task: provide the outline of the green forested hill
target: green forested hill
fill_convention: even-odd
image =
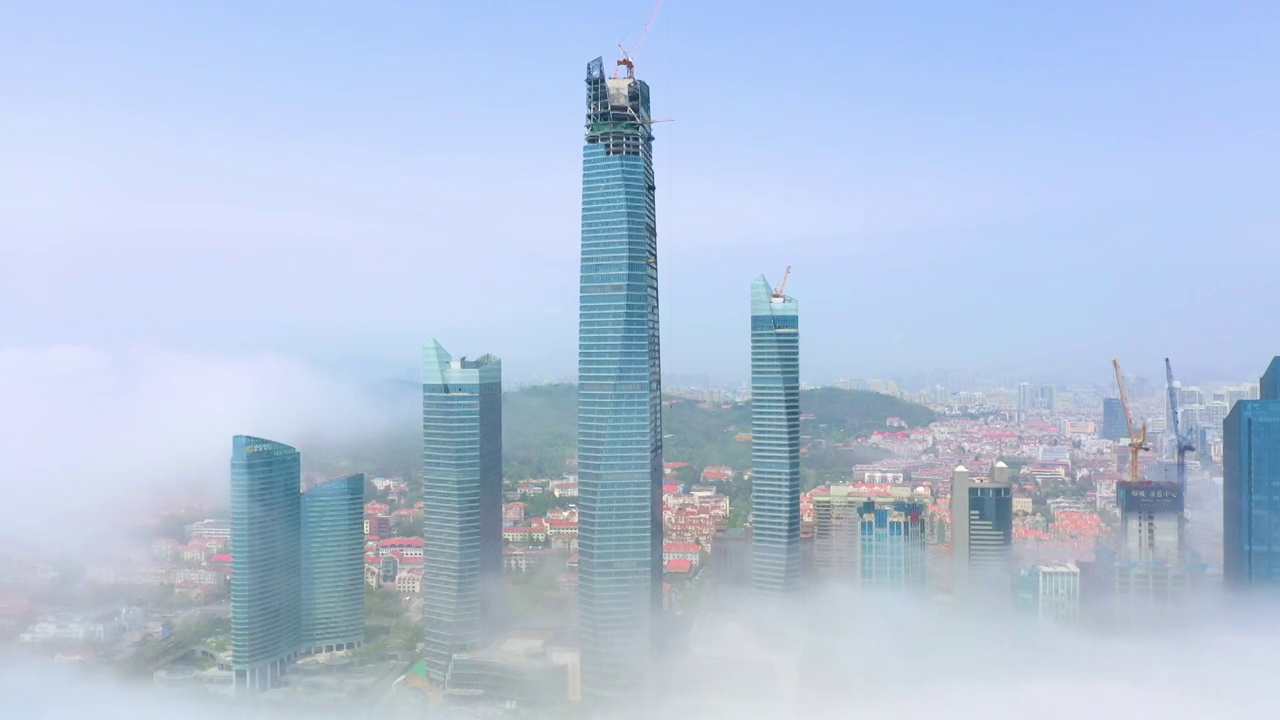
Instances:
[[[802,423],[802,435],[823,441],[813,448],[803,462],[809,486],[825,480],[847,478],[851,465],[879,457],[872,450],[837,450],[830,445],[845,439],[859,437],[884,427],[887,417],[900,417],[912,427],[926,425],[935,419],[934,413],[925,407],[876,393],[821,388],[801,393],[801,412],[815,415]],[[565,461],[574,455],[576,442],[576,389],[571,385],[547,385],[506,393],[504,404],[504,449],[508,477],[557,476],[565,471]],[[750,403],[736,404],[727,407],[700,407],[696,401],[674,399],[664,409],[664,453],[666,461],[684,461],[697,468],[713,465],[728,465],[739,470],[750,466],[750,443],[735,441],[735,435],[750,432]]]
[[[538,477],[558,477],[568,470],[566,461],[576,455],[577,411],[576,386],[567,384],[555,384],[529,387],[516,391],[503,393],[503,437],[504,475],[513,478]]]
[[[852,465],[881,457],[871,449],[834,449],[834,443],[884,428],[887,417],[900,417],[912,427],[930,424],[936,417],[928,408],[877,393],[821,388],[802,392],[801,411],[815,417],[802,421],[801,434],[816,441],[801,463],[806,486],[848,477]],[[565,462],[576,453],[576,388],[566,383],[530,387],[504,394],[503,410],[505,475],[510,478],[558,477],[569,469]],[[421,436],[417,416],[421,406],[416,382],[380,386],[378,391],[396,417],[396,431],[383,437],[362,437],[341,447],[328,443],[320,447],[304,447],[304,458],[310,457],[317,469],[367,472],[390,475],[417,475],[421,464]],[[735,441],[735,435],[750,432],[750,403],[702,408],[694,401],[672,398],[664,410],[665,460],[687,462],[696,469],[711,465],[727,465],[739,470],[750,466],[750,443]]]

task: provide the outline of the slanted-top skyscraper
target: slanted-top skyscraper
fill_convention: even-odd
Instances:
[[[579,607],[583,694],[591,702],[641,691],[640,682],[649,672],[655,628],[653,615],[661,609],[661,489],[663,472],[656,218],[649,86],[628,72],[626,77],[606,78],[601,57],[588,63],[586,82],[586,137],[583,156],[578,412],[579,529]]]
[[[424,515],[424,575],[423,579],[426,665],[429,676],[439,682],[445,681],[454,654],[477,648],[483,638],[482,625],[501,576],[501,509],[502,475],[501,366],[499,358],[488,354],[476,360],[455,359],[435,340],[424,348],[423,379]]]
[[[1224,584],[1237,589],[1263,588],[1274,589],[1280,585],[1280,357],[1275,357],[1260,381],[1260,400],[1237,400],[1226,419],[1223,430]]]
[[[297,658],[301,639],[301,468],[299,451],[287,445],[254,437],[234,436],[231,466],[231,541],[232,566],[231,587],[232,666],[235,692],[266,690],[279,685],[288,663]]]
[[[751,291],[752,493],[752,577],[755,590],[772,595],[793,592],[799,588],[801,577],[800,528],[800,441],[798,304],[794,298],[784,296],[785,280],[776,293],[763,274],[753,282]]]

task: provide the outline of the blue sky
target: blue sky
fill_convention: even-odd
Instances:
[[[1076,374],[1106,382],[1111,356],[1155,377],[1166,354],[1190,377],[1255,376],[1280,349],[1276,336],[1280,158],[1277,3],[951,3],[723,2],[667,0],[636,65],[653,90],[656,131],[664,366],[668,371],[746,377],[749,282],[794,267],[789,290],[800,300],[804,375],[813,382],[939,368],[1012,368],[1040,378]],[[387,373],[414,367],[423,341],[436,336],[455,354],[499,353],[508,378],[572,373],[575,366],[580,152],[584,64],[640,34],[649,0],[592,3],[406,2],[10,3],[0,13],[0,235],[4,250],[0,319],[6,345],[158,346],[196,353],[274,352]]]

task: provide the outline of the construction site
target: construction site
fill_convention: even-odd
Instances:
[[[1135,419],[1130,403],[1123,372],[1117,359],[1112,361],[1116,386],[1126,426],[1126,454],[1120,464],[1128,479],[1116,483],[1115,494],[1119,520],[1114,549],[1099,556],[1100,563],[1112,567],[1110,587],[1115,606],[1146,614],[1173,608],[1193,591],[1204,584],[1207,567],[1188,544],[1186,510],[1188,454],[1196,450],[1191,434],[1182,430],[1175,382],[1171,362],[1165,358],[1167,394],[1166,431],[1159,442],[1173,455],[1172,477],[1166,477],[1169,464],[1160,462],[1144,462],[1144,456],[1153,450],[1147,421]]]

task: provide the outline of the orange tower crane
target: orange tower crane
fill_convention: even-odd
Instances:
[[[1117,359],[1112,360],[1119,393],[1126,422],[1129,439],[1130,454],[1129,481],[1135,483],[1139,481],[1138,462],[1140,451],[1151,450],[1146,439],[1147,428],[1145,420],[1135,433],[1135,425],[1131,412],[1123,379],[1123,375]]]
[[[785,271],[782,279],[778,287],[774,289],[772,296],[775,299],[785,299],[785,289],[791,270],[791,266],[788,266]]]
[[[663,0],[656,0],[649,17],[639,37],[630,52],[619,42],[618,47],[622,56],[617,62],[618,68],[627,67],[627,78],[634,78],[634,58],[643,46],[645,41],[662,5]],[[614,77],[618,77],[619,70],[615,68]]]

